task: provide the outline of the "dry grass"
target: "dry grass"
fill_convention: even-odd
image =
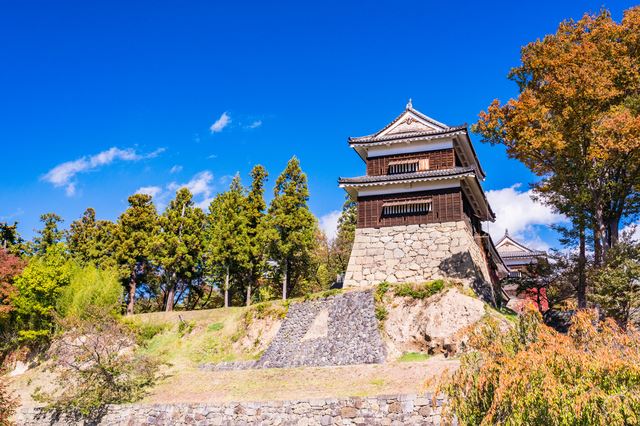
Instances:
[[[437,356],[423,362],[410,362],[330,367],[318,367],[229,371],[209,371],[187,370],[168,378],[154,389],[144,402],[153,403],[241,401],[280,400],[373,395],[403,393],[420,393],[428,390],[426,383],[448,369],[452,371],[458,367],[458,361]]]

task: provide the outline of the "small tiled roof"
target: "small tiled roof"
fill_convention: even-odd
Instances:
[[[526,258],[542,256],[546,256],[546,252],[542,251],[527,251],[529,252],[521,251],[502,251],[498,250],[502,258],[509,259]]]
[[[472,167],[453,167],[455,168],[432,170],[417,172],[386,175],[372,176],[363,176],[348,178],[339,178],[339,185],[362,184],[380,184],[401,182],[411,180],[432,180],[432,178],[455,177],[466,175],[474,175],[475,169]]]

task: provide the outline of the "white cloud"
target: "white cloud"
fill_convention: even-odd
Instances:
[[[179,165],[175,165],[170,169],[169,173],[172,174],[178,173],[183,170],[183,166]]]
[[[487,228],[495,241],[504,235],[505,228],[509,230],[509,234],[536,249],[548,249],[549,245],[541,239],[535,232],[535,226],[547,226],[564,222],[568,219],[562,215],[554,213],[550,207],[531,199],[532,191],[517,191],[521,184],[516,184],[510,187],[497,190],[491,190],[486,193],[488,200],[496,214],[496,221],[492,223],[485,223],[485,230]]]
[[[155,198],[156,197],[162,192],[162,188],[158,186],[145,186],[147,187],[142,187],[138,189],[135,193],[138,194],[145,194]]]
[[[76,175],[94,170],[102,166],[108,165],[116,161],[136,161],[147,158],[154,158],[164,151],[164,147],[145,155],[139,154],[133,149],[122,149],[115,147],[114,147],[91,156],[85,156],[75,160],[62,163],[54,167],[41,178],[46,181],[52,184],[56,187],[65,187],[65,191],[68,196],[74,195],[76,191],[76,184],[75,179]]]
[[[632,240],[639,241],[640,241],[640,222],[637,223],[628,225],[623,228],[620,233],[620,237],[622,234],[629,233],[631,236]]]
[[[262,120],[256,120],[247,126],[250,129],[254,129],[259,127],[263,124]]]
[[[182,188],[187,188],[192,194],[194,198],[194,204],[203,209],[207,209],[210,203],[213,199],[214,184],[214,175],[209,171],[205,170],[196,174],[187,182],[182,183],[176,182],[171,182],[163,186],[147,186],[139,188],[135,193],[141,193],[151,195],[154,199],[159,211],[162,211],[170,199],[174,197],[176,192]]]
[[[211,125],[210,129],[211,133],[218,133],[222,131],[227,125],[231,123],[231,117],[225,112]]]
[[[324,215],[319,218],[319,225],[322,230],[330,241],[335,238],[337,233],[338,221],[341,214],[341,210],[334,210]]]

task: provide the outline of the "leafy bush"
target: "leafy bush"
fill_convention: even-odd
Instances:
[[[9,418],[14,414],[17,407],[18,407],[18,403],[17,399],[12,396],[7,388],[6,384],[3,379],[1,375],[4,372],[0,371],[0,426],[8,426],[13,424]]]
[[[108,404],[113,404],[133,402],[140,399],[158,378],[159,363],[155,359],[135,353],[135,337],[131,331],[105,311],[91,309],[89,313],[82,318],[70,317],[60,320],[60,327],[65,331],[52,342],[48,353],[52,360],[51,371],[57,374],[57,388],[49,393],[44,393],[37,389],[33,396],[37,401],[46,403],[44,409],[55,413],[94,419],[99,418]]]
[[[436,294],[443,290],[445,286],[445,282],[442,280],[433,280],[435,281],[426,282],[421,284],[405,283],[397,285],[394,289],[395,295],[401,297],[410,297],[416,299],[424,299]]]
[[[108,269],[102,270],[93,266],[86,267],[77,269],[72,273],[69,285],[63,289],[57,303],[57,310],[59,314],[65,317],[72,316],[82,317],[89,311],[89,307],[92,307],[105,310],[114,314],[119,312],[122,299],[122,287],[120,283],[117,271],[114,269]]]
[[[48,341],[54,328],[54,313],[57,301],[64,288],[70,283],[73,273],[77,268],[76,264],[67,258],[64,245],[61,243],[48,247],[45,253],[31,258],[20,276],[15,278],[14,283],[16,293],[12,300],[19,339],[22,343],[35,344]]]
[[[543,324],[539,313],[531,306],[513,328],[504,331],[492,317],[471,334],[470,343],[476,350],[462,356],[460,368],[452,375],[443,377],[438,387],[449,397],[444,413],[451,421],[454,415],[460,424],[473,425],[516,424],[567,425],[615,425],[636,424],[640,423],[640,334],[635,330],[624,332],[611,319],[598,323],[596,312],[582,311],[576,315],[567,335],[560,334]]]
[[[191,333],[193,330],[195,326],[195,322],[193,321],[185,321],[181,319],[178,326],[178,331],[181,336],[183,336]]]
[[[142,345],[145,344],[152,339],[157,335],[162,333],[171,327],[166,323],[148,323],[137,321],[133,321],[125,317],[122,321],[123,324],[128,327],[130,331],[134,333],[137,338],[137,342]]]

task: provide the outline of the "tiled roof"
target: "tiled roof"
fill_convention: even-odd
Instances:
[[[472,167],[453,167],[455,168],[432,170],[417,172],[387,175],[373,176],[364,176],[349,178],[339,178],[339,184],[343,185],[356,184],[377,184],[392,183],[411,180],[421,180],[426,179],[430,180],[435,178],[452,177],[467,175],[473,175],[476,170]]]
[[[377,134],[359,137],[349,137],[348,142],[351,144],[369,144],[379,142],[388,142],[396,140],[400,140],[405,141],[415,139],[433,138],[439,136],[448,135],[459,132],[466,133],[467,129],[467,125],[460,125],[462,126],[450,127],[443,130],[422,131],[390,134],[382,136],[377,136]]]
[[[528,252],[520,251],[502,251],[501,252],[499,248],[498,251],[501,257],[506,259],[519,258],[526,258],[533,257],[544,256],[547,254],[543,251],[532,251]]]

